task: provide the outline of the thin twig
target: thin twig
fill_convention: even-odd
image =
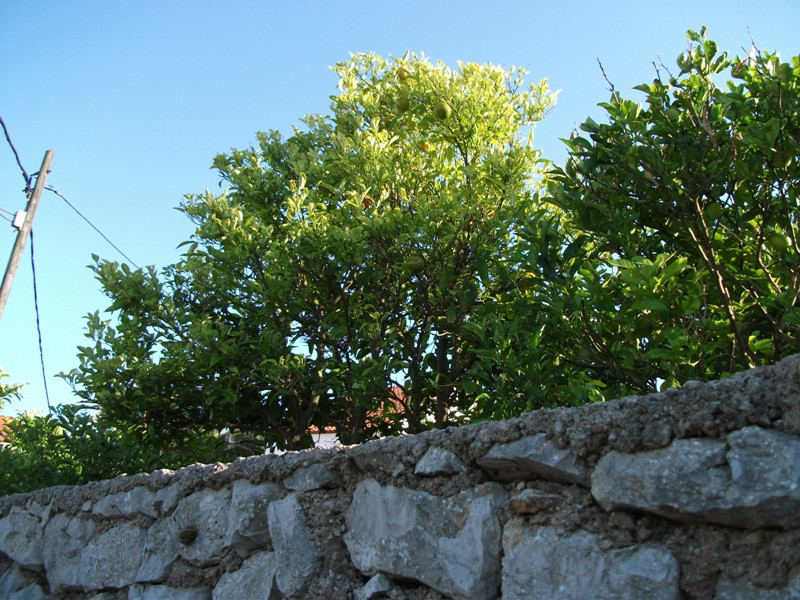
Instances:
[[[609,85],[610,86],[610,90],[609,90],[612,94],[615,93],[615,87],[612,82],[611,82],[607,76],[603,66],[598,56],[597,61],[600,69],[603,76],[605,80]]]

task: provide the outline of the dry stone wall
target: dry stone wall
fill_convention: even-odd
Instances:
[[[306,598],[355,599],[567,599],[800,598],[800,355],[709,384],[692,383],[665,393],[576,408],[537,411],[514,419],[382,440],[358,446],[242,459],[228,465],[193,465],[177,471],[135,475],[75,488],[64,487],[0,498],[0,598],[32,600],[47,598],[110,600],[232,600]]]

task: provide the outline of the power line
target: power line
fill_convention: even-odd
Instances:
[[[0,208],[0,217],[13,224],[16,213],[7,210],[2,208]]]
[[[141,268],[123,252],[101,231],[60,193],[54,188],[49,185],[44,188],[54,193],[65,201],[67,205],[71,208],[82,218],[110,245],[135,267],[138,269]],[[28,196],[31,190],[30,185],[31,177],[24,168],[18,153],[11,139],[5,123],[0,116],[0,125],[2,125],[6,140],[14,155],[17,163],[25,180],[25,192]]]
[[[1,116],[0,117],[0,126],[1,124],[7,141],[16,159],[16,161],[20,169],[25,180],[25,192],[27,196],[31,192],[30,183],[31,177],[27,173],[22,164],[18,153],[12,142],[6,125]]]
[[[30,231],[30,240],[31,260],[34,300],[40,359],[46,401],[48,409],[48,414],[52,414],[52,408],[50,400],[44,358],[39,306],[38,301],[38,296],[34,252],[34,243],[33,228]]]
[[[132,260],[119,248],[101,231],[85,216],[74,206],[58,191],[50,185],[45,186],[45,188],[63,199],[65,203],[92,227],[101,237],[135,267],[138,269],[141,268]]]

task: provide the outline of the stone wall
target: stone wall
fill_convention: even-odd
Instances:
[[[676,391],[582,407],[536,411],[520,418],[382,440],[359,446],[242,459],[228,465],[195,465],[176,471],[136,475],[74,488],[55,488],[0,499],[0,598],[236,600],[297,598],[552,599],[800,598],[800,355],[711,384],[691,383]]]

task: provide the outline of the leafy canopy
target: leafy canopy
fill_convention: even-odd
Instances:
[[[342,441],[355,443],[379,434],[446,426],[469,418],[479,392],[470,382],[470,371],[480,359],[467,332],[486,315],[496,313],[497,299],[516,287],[522,230],[535,210],[532,193],[540,159],[532,144],[531,128],[554,102],[544,82],[525,86],[523,70],[463,63],[455,70],[413,55],[387,60],[372,54],[359,54],[333,68],[340,79],[329,116],[308,115],[287,139],[275,131],[257,134],[258,145],[217,157],[214,163],[228,187],[223,193],[188,196],[180,209],[198,226],[181,260],[160,272],[97,260],[94,269],[116,316],[113,323],[96,313],[88,318],[88,336],[94,344],[80,349],[80,366],[68,375],[77,394],[116,422],[137,426],[151,443],[161,435],[191,437],[196,429],[241,432],[250,443],[295,448],[311,446],[310,428],[334,427]]]
[[[381,435],[513,415],[539,407],[583,403],[669,388],[691,379],[705,380],[784,357],[800,348],[798,215],[800,56],[783,63],[777,54],[756,51],[730,60],[703,31],[689,32],[690,48],[678,57],[676,72],[658,65],[653,81],[635,88],[644,96],[637,102],[612,89],[604,123],[588,119],[568,141],[569,160],[547,172],[528,134],[554,101],[543,82],[525,87],[522,71],[467,63],[454,70],[413,55],[388,60],[366,53],[333,67],[341,82],[328,116],[310,115],[287,138],[274,131],[258,134],[255,146],[218,156],[213,163],[228,186],[223,193],[188,196],[180,209],[198,226],[180,261],[159,272],[98,260],[93,268],[111,303],[112,320],[93,313],[87,321],[90,345],[80,349],[80,365],[68,375],[77,394],[149,448],[176,449],[225,430],[237,434],[235,452],[258,452],[266,446],[297,448],[312,445],[311,431],[332,427],[346,444]]]
[[[571,154],[564,167],[555,169],[545,199],[564,212],[555,227],[560,235],[557,248],[551,248],[550,262],[559,265],[547,282],[556,292],[537,290],[554,298],[553,309],[544,321],[558,322],[565,334],[581,340],[580,346],[567,347],[561,356],[575,369],[608,386],[607,397],[671,387],[691,379],[705,380],[777,360],[800,349],[800,250],[798,234],[800,161],[800,56],[783,63],[777,54],[753,50],[748,56],[731,59],[703,31],[689,31],[690,49],[678,57],[676,73],[658,66],[653,82],[635,87],[645,98],[640,104],[614,91],[604,107],[608,123],[587,120],[581,127],[583,133],[567,141]]]

